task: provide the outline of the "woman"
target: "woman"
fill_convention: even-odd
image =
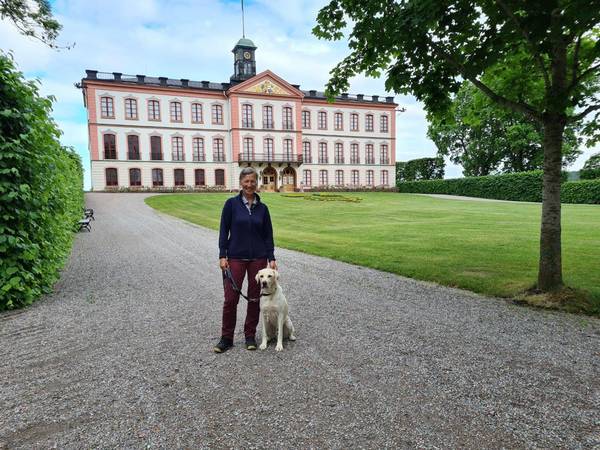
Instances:
[[[239,195],[228,199],[223,208],[221,218],[219,240],[219,262],[221,270],[230,269],[235,285],[240,288],[247,273],[248,284],[247,296],[250,300],[247,305],[247,314],[244,329],[246,349],[256,350],[255,335],[260,313],[259,302],[260,288],[255,279],[257,272],[269,264],[271,268],[278,269],[274,256],[274,246],[272,224],[267,206],[260,201],[260,197],[256,193],[258,175],[255,169],[246,166],[240,173],[239,177],[241,189]],[[222,353],[232,347],[236,322],[236,315],[239,296],[235,291],[230,280],[225,280],[224,289],[225,298],[223,308],[221,338],[214,348],[215,353]]]

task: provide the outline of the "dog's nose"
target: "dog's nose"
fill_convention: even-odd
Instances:
[[[267,287],[267,285],[266,281],[263,281],[262,283],[262,287]]]

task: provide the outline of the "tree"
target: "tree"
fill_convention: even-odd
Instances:
[[[434,179],[442,179],[445,173],[444,168],[445,166],[443,158],[439,157],[434,158],[423,158],[412,160],[405,162],[397,162],[396,167],[397,181],[403,181],[427,180]]]
[[[595,179],[600,178],[600,153],[598,153],[593,155],[585,162],[583,167],[580,171],[580,179]]]
[[[53,18],[50,5],[47,0],[0,0],[0,18],[12,21],[19,31],[24,35],[34,37],[53,49],[59,47],[54,43],[62,26]]]
[[[347,90],[351,76],[361,73],[376,77],[386,70],[386,89],[401,93],[411,93],[424,104],[429,114],[447,110],[451,103],[450,95],[458,92],[463,81],[469,81],[500,106],[522,114],[538,124],[543,131],[544,174],[539,266],[537,287],[544,292],[562,288],[560,178],[562,163],[562,145],[565,126],[578,122],[592,112],[599,117],[600,103],[585,80],[597,76],[600,65],[600,47],[594,29],[600,21],[600,0],[407,0],[403,1],[347,0],[333,0],[319,11],[314,32],[319,38],[342,39],[348,18],[352,24],[349,41],[350,53],[332,71],[326,90],[329,97]],[[482,76],[487,69],[495,66],[502,72],[504,66],[496,64],[520,53],[527,55],[529,66],[543,87],[543,95],[539,102],[532,102],[508,92],[502,93],[487,85]]]
[[[427,134],[436,145],[440,156],[448,156],[452,162],[463,167],[463,176],[483,176],[496,173],[521,172],[542,169],[543,165],[542,131],[540,125],[519,113],[498,106],[470,82],[465,81],[454,98],[448,111],[443,114],[428,114],[429,124]],[[572,164],[581,153],[575,127],[573,125],[566,128],[563,140],[563,167]]]

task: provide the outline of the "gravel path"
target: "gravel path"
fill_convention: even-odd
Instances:
[[[219,336],[223,286],[217,266],[217,233],[158,213],[143,204],[144,194],[95,194],[87,194],[87,205],[97,212],[91,233],[78,234],[71,258],[54,293],[24,311],[0,314],[0,448],[311,448],[328,449],[373,448],[600,448],[600,320],[520,307],[507,302],[278,248],[282,284],[287,294],[298,339],[277,353],[272,345],[265,351],[248,352],[243,348],[241,326],[246,312],[240,309],[236,347],[221,356],[210,351]]]

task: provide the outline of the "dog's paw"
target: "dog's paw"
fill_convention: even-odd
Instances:
[[[276,349],[276,351],[282,351],[283,349],[283,345],[281,344],[277,344]]]
[[[260,350],[265,350],[267,347],[267,343],[262,343],[259,347]]]
[[[290,335],[289,338],[290,341],[295,341],[296,339],[297,338],[293,335]]]

